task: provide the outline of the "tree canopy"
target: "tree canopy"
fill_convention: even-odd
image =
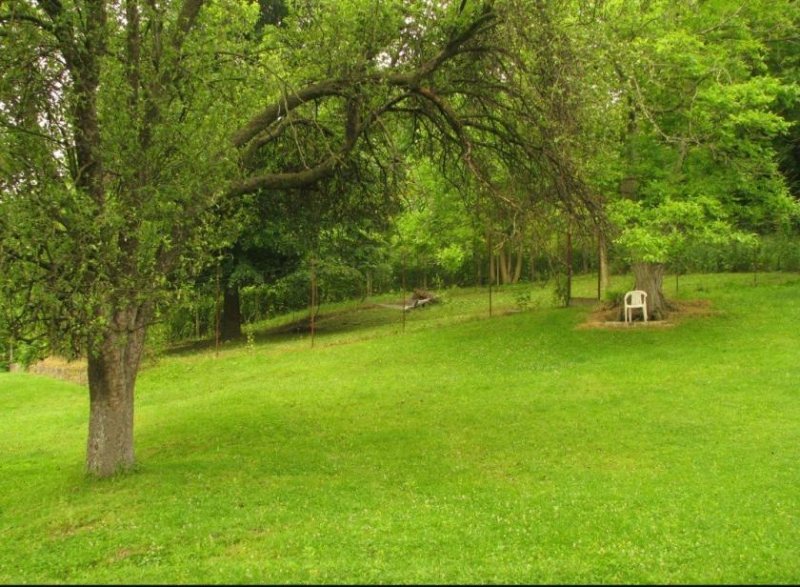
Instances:
[[[512,50],[531,34],[511,13],[525,7],[534,17],[547,15],[540,3],[319,2],[290,4],[278,27],[260,21],[259,4],[228,1],[11,0],[2,11],[2,161],[7,170],[2,183],[2,293],[12,311],[3,323],[12,337],[47,336],[52,349],[88,355],[91,405],[88,469],[103,476],[133,465],[133,391],[146,331],[159,298],[210,261],[210,253],[233,241],[238,230],[237,209],[243,196],[292,191],[302,198],[305,190],[341,174],[392,173],[392,164],[411,144],[438,144],[440,151],[490,186],[484,158],[530,173],[550,170],[552,192],[570,202],[577,182],[550,118],[561,102],[552,93],[560,89],[551,67],[537,70],[533,52]],[[536,33],[547,36],[549,28],[541,25]]]

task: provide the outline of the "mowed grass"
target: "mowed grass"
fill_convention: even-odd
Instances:
[[[90,481],[82,474],[89,398],[84,388],[31,375],[3,374],[0,386],[0,582],[117,583],[492,583],[798,583],[800,568],[800,276],[769,273],[754,286],[752,275],[695,275],[681,278],[679,298],[711,300],[712,315],[687,318],[668,328],[579,329],[590,308],[550,309],[542,292],[538,309],[512,313],[517,287],[498,293],[495,317],[487,319],[485,291],[449,292],[445,304],[410,313],[403,333],[398,311],[386,310],[384,323],[368,310],[342,307],[311,348],[306,334],[260,332],[255,343],[162,356],[144,367],[137,386],[136,446],[139,463],[136,473],[104,481]],[[592,295],[592,280],[576,283],[578,295]]]

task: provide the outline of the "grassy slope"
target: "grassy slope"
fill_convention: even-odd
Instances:
[[[81,474],[89,399],[84,388],[28,375],[0,375],[0,582],[620,582],[797,582],[800,578],[800,280],[795,276],[766,275],[752,288],[750,275],[690,276],[681,281],[681,295],[711,298],[720,314],[686,321],[673,328],[576,329],[587,308],[547,309],[480,320],[457,315],[457,308],[481,308],[485,297],[452,295],[450,304],[411,313],[404,336],[388,336],[399,329],[399,312],[386,310],[383,326],[367,326],[374,312],[353,313],[342,318],[362,325],[356,332],[322,332],[315,349],[296,334],[249,346],[163,357],[140,374],[137,404],[137,455],[141,466],[133,476],[89,483]],[[495,301],[500,307],[511,304],[508,292]]]

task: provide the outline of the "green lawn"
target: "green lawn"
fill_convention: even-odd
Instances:
[[[233,582],[238,583],[543,583],[798,583],[800,572],[800,278],[796,274],[747,275],[694,275],[681,278],[678,298],[711,300],[713,315],[683,320],[671,328],[582,329],[589,308],[550,309],[550,290],[534,288],[532,311],[514,312],[516,296],[526,287],[506,288],[495,296],[495,316],[488,320],[486,291],[448,291],[445,304],[410,313],[403,333],[400,311],[340,305],[336,317],[323,317],[314,349],[305,334],[269,332],[279,321],[261,324],[254,343],[167,354],[149,359],[137,385],[136,442],[139,470],[128,476],[97,482],[82,475],[89,396],[83,387],[25,374],[0,374],[0,582],[117,583]],[[579,280],[575,295],[592,295],[593,280]],[[631,284],[617,277],[620,290]]]

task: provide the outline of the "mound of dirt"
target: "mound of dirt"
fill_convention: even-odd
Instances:
[[[621,312],[619,306],[610,304],[603,304],[588,314],[585,322],[577,327],[582,328],[612,328],[639,327],[656,328],[671,327],[683,320],[698,317],[714,315],[719,312],[712,310],[710,300],[688,300],[686,301],[670,301],[672,309],[664,320],[651,320],[646,323],[640,320],[636,320],[631,323],[626,323],[618,318]]]

